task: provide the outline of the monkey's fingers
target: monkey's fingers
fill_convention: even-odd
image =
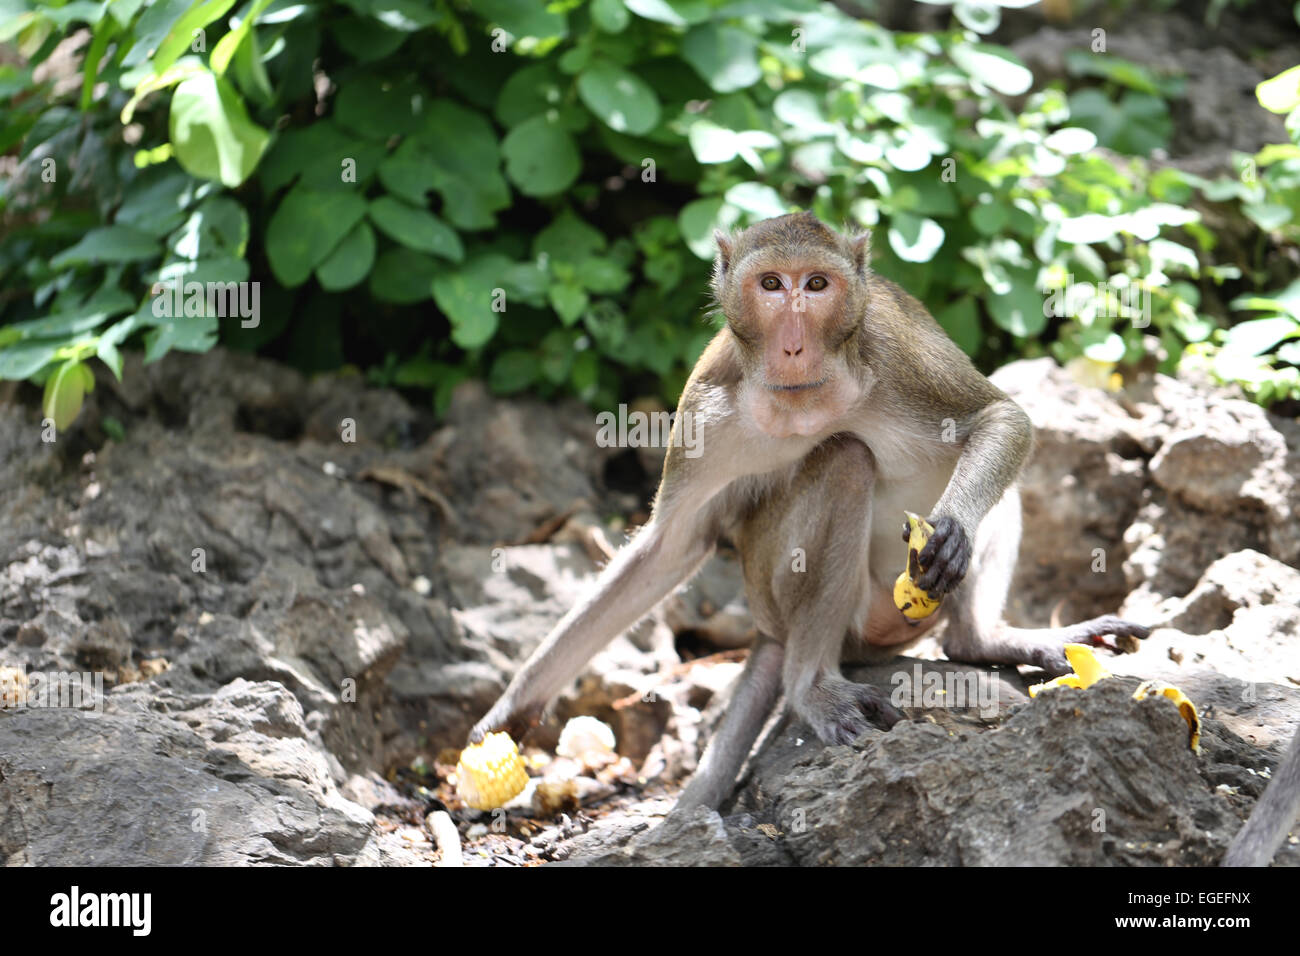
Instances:
[[[935,531],[919,556],[925,571],[916,582],[916,586],[927,592],[932,599],[937,599],[954,589],[964,577],[969,566],[972,548],[964,530],[954,519],[945,516],[934,522]]]
[[[892,704],[887,695],[874,686],[858,685],[861,689],[856,696],[859,708],[870,723],[880,728],[887,730],[906,717],[904,713]]]
[[[1085,623],[1091,632],[1087,639],[1095,646],[1099,646],[1115,653],[1134,653],[1140,648],[1140,641],[1146,639],[1151,631],[1148,627],[1111,615],[1106,615]]]

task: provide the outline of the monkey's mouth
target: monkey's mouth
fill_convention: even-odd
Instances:
[[[818,388],[825,384],[830,379],[824,378],[817,381],[806,383],[789,385],[779,384],[766,384],[768,390],[780,392],[799,392]]]

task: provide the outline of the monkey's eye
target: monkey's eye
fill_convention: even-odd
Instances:
[[[806,289],[813,291],[821,291],[827,287],[827,281],[825,277],[820,275],[811,277],[806,284]]]
[[[767,275],[762,278],[761,282],[761,286],[764,290],[771,291],[776,291],[782,288],[782,284],[779,278],[774,275]]]

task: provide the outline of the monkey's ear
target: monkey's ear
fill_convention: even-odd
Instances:
[[[713,238],[717,247],[717,259],[718,267],[720,272],[725,272],[729,267],[732,251],[732,241],[725,233],[720,230],[715,230]]]
[[[855,267],[859,274],[865,274],[869,266],[871,255],[870,249],[871,241],[871,232],[865,232],[851,239],[850,247]]]

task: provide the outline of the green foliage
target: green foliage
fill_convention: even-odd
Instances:
[[[313,371],[348,359],[378,383],[428,390],[441,410],[457,382],[477,375],[498,392],[572,393],[600,406],[652,391],[671,404],[715,327],[702,316],[714,233],[798,208],[874,233],[874,267],[924,300],[958,343],[987,367],[1021,353],[1113,364],[1141,356],[1143,335],[1158,335],[1172,367],[1188,342],[1218,348],[1218,322],[1200,310],[1202,291],[1241,274],[1213,263],[1214,238],[1185,207],[1194,190],[1239,204],[1274,241],[1295,243],[1300,148],[1284,143],[1254,157],[1259,179],[1208,183],[1167,168],[1153,175],[1143,158],[1168,142],[1178,82],[1105,55],[1072,54],[1069,85],[1032,91],[1033,75],[1007,50],[984,39],[1019,0],[955,3],[949,30],[931,35],[896,34],[815,0],[353,0],[332,4],[291,0],[114,0],[108,3],[11,3],[0,9],[0,39],[13,38],[29,65],[0,68],[0,149],[16,153],[17,168],[0,197],[7,233],[0,245],[0,375],[44,384],[47,412],[61,428],[76,415],[95,357],[120,376],[122,346],[141,343],[150,362],[173,348],[200,351],[216,344],[271,353]],[[80,80],[36,75],[63,38],[86,30]],[[204,289],[258,281],[265,313],[243,317]],[[1266,107],[1292,102],[1297,82],[1289,73],[1260,88]],[[1251,355],[1274,369],[1295,361],[1284,334]],[[1233,305],[1295,320],[1287,293]],[[1267,336],[1233,330],[1223,349],[1243,353]],[[1275,378],[1259,397],[1291,394]]]

